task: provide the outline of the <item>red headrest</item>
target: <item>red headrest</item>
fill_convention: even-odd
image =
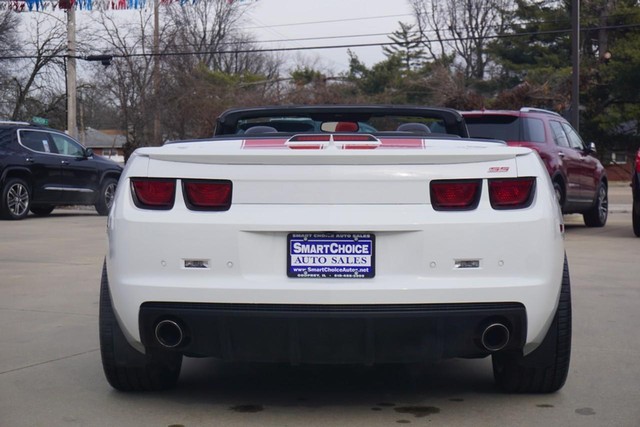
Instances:
[[[357,123],[353,122],[339,122],[336,124],[335,131],[338,132],[356,132],[359,128]]]

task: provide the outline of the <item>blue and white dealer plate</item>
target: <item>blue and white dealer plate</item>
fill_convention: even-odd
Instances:
[[[287,273],[288,277],[303,278],[371,278],[375,276],[375,235],[368,233],[289,233],[288,238]]]

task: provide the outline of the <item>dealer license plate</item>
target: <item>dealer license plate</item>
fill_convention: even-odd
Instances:
[[[287,272],[288,277],[303,278],[371,278],[375,276],[375,235],[368,233],[289,233],[287,241],[288,245]]]

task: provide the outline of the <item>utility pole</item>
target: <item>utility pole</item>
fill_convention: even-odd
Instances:
[[[77,123],[77,117],[76,119],[77,109],[76,62],[76,47],[75,8],[73,2],[67,10],[67,57],[66,66],[67,100],[67,130],[69,135],[74,138],[78,138]]]
[[[577,132],[579,132],[579,115],[580,99],[579,101],[580,81],[580,0],[572,0],[572,9],[571,13],[572,29],[572,83],[571,106],[571,123]]]
[[[152,80],[154,96],[153,111],[154,118],[153,119],[153,145],[162,145],[160,125],[160,114],[158,98],[160,85],[159,66],[160,57],[159,53],[159,4],[160,0],[154,0],[154,23],[153,46],[154,60]]]

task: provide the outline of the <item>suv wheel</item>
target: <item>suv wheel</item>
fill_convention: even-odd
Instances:
[[[504,390],[508,392],[529,393],[550,393],[559,390],[564,384],[568,374],[571,346],[571,305],[570,282],[568,265],[565,257],[560,297],[558,307],[551,325],[541,345],[531,353],[525,356],[516,353],[502,352],[495,353],[492,357],[495,382]]]
[[[5,184],[2,189],[2,199],[0,202],[0,216],[5,219],[14,220],[19,220],[24,218],[28,215],[31,201],[31,191],[28,184],[23,179],[17,178],[10,178]]]
[[[636,200],[633,202],[632,215],[633,229],[636,236],[640,238],[640,200]]]
[[[110,385],[119,391],[140,391],[163,390],[174,387],[178,379],[182,362],[182,357],[181,353],[155,351],[144,354],[139,352],[127,342],[115,316],[112,306],[105,261],[102,273],[99,313],[99,332],[101,356],[105,375]]]
[[[108,215],[110,209],[114,201],[117,182],[114,178],[106,178],[103,183],[97,203],[95,204],[95,208],[99,215],[103,216]]]
[[[598,187],[595,204],[587,211],[583,215],[585,224],[589,227],[603,227],[606,223],[608,215],[608,204],[607,185],[601,182]]]

